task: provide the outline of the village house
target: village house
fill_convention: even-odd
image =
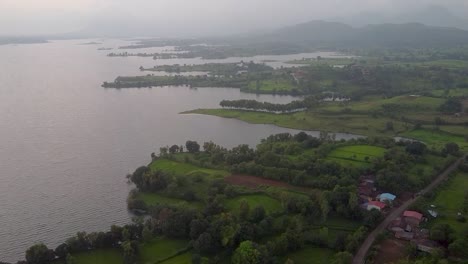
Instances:
[[[405,222],[413,227],[417,227],[423,219],[423,215],[421,213],[414,211],[406,211],[403,213],[403,217],[405,221]]]
[[[420,240],[416,240],[412,241],[416,246],[419,251],[430,253],[434,250],[440,247],[440,246],[437,242],[427,239],[418,239]]]
[[[398,232],[410,232],[412,231],[412,227],[406,223],[405,219],[398,217],[391,222],[388,228],[393,232],[396,234]]]
[[[390,193],[384,193],[380,194],[377,198],[378,198],[380,202],[386,202],[393,203],[394,199],[395,201],[396,196]]]
[[[395,233],[395,237],[399,239],[406,240],[410,241],[410,240],[414,239],[415,234],[411,232],[400,231]]]
[[[296,70],[295,72],[291,73],[292,76],[296,82],[297,83],[301,82],[299,81],[305,78],[307,73],[302,70]]]
[[[386,204],[378,201],[370,201],[367,205],[367,210],[369,211],[373,209],[378,209],[376,210],[382,211],[386,206]]]

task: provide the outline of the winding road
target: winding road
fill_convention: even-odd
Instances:
[[[402,214],[406,209],[419,199],[420,196],[432,190],[445,180],[447,179],[450,173],[457,169],[458,165],[465,159],[468,154],[465,154],[441,173],[425,188],[419,192],[419,196],[416,197],[409,200],[404,203],[399,207],[394,209],[376,228],[372,231],[363,243],[355,255],[353,260],[353,264],[364,264],[365,257],[368,251],[374,242],[377,236],[384,231],[389,224],[396,218]]]

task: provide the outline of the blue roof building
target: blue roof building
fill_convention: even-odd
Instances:
[[[379,195],[379,199],[381,202],[388,201],[393,202],[393,201],[396,197],[396,196],[390,193],[383,193]]]

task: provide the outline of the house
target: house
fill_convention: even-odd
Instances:
[[[304,79],[306,76],[306,72],[302,71],[303,70],[298,70],[296,71],[291,74],[295,81],[298,83],[300,82],[300,80]]]
[[[381,202],[388,202],[392,203],[395,200],[396,196],[390,193],[383,193],[379,195],[378,198]]]
[[[425,239],[422,239],[414,241],[418,250],[425,252],[430,253],[435,249],[439,248],[441,246],[436,242],[431,240]]]
[[[386,206],[386,204],[378,201],[370,201],[367,205],[367,210],[369,211],[373,209],[376,209],[380,211],[384,209]]]
[[[403,219],[400,217],[399,217],[395,219],[389,224],[388,229],[394,232],[412,232],[413,230],[412,226],[411,226],[407,223],[406,223],[405,219]]]
[[[399,232],[395,232],[395,236],[396,238],[410,241],[410,240],[414,239],[414,233],[410,232],[398,231]]]
[[[395,233],[398,232],[404,232],[405,230],[406,223],[404,221],[401,217],[399,217],[395,219],[389,224],[388,229]]]
[[[404,219],[406,222],[408,224],[414,227],[415,226],[419,226],[419,225],[423,218],[423,216],[421,213],[414,211],[405,211],[403,214]]]

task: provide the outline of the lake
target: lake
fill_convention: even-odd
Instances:
[[[238,89],[170,87],[147,89],[105,89],[100,86],[104,80],[111,81],[120,75],[140,75],[139,66],[150,67],[156,64],[151,58],[130,57],[126,58],[110,58],[105,56],[109,51],[97,51],[98,47],[116,47],[130,44],[124,41],[107,40],[101,45],[78,45],[90,40],[75,40],[71,41],[58,41],[44,44],[0,46],[0,160],[0,261],[16,261],[24,258],[24,251],[36,242],[43,242],[53,248],[78,231],[106,231],[113,224],[123,224],[130,221],[131,216],[126,209],[126,198],[131,187],[124,177],[139,166],[150,162],[150,152],[158,152],[161,146],[184,143],[190,139],[202,142],[211,140],[226,147],[232,147],[245,142],[253,146],[262,138],[275,133],[296,131],[268,125],[254,125],[235,120],[199,115],[179,115],[180,112],[197,108],[215,108],[222,99],[253,99],[278,103],[286,103],[298,98],[287,96],[258,95],[241,93]],[[297,55],[267,58],[286,60],[294,59]],[[192,59],[190,63],[206,63],[200,59]],[[170,63],[187,63],[183,61],[171,60]],[[352,135],[337,135],[348,139]]]

